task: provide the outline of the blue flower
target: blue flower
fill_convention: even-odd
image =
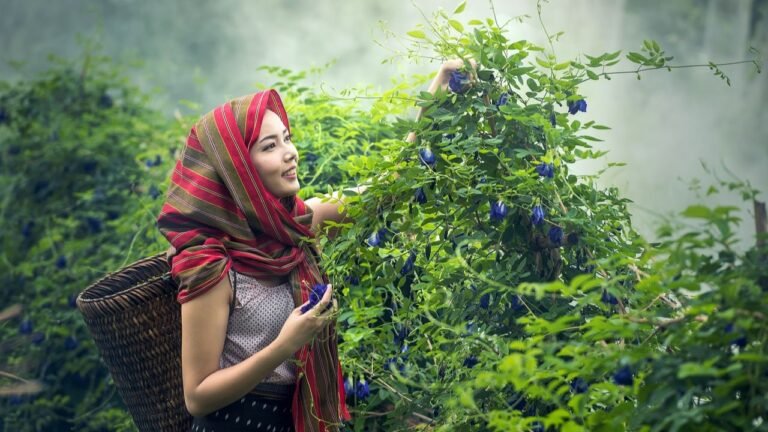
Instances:
[[[356,395],[358,399],[364,399],[368,397],[370,393],[369,385],[367,381],[363,379],[360,379],[357,384],[356,387]]]
[[[21,232],[23,237],[25,238],[29,238],[31,236],[33,227],[34,227],[34,223],[33,221],[29,221],[24,224],[24,225]]]
[[[359,285],[360,281],[359,277],[356,275],[350,275],[346,277],[345,276],[345,281],[354,286],[355,286]]]
[[[68,303],[69,307],[74,308],[72,309],[77,308],[77,295],[73,294],[68,297]]]
[[[400,325],[398,325],[395,330],[393,339],[395,344],[399,345],[398,346],[403,344],[409,333],[409,331],[407,327]]]
[[[576,377],[570,384],[570,388],[572,393],[578,394],[585,393],[588,389],[588,385],[586,381],[579,377]]]
[[[158,166],[162,164],[162,158],[160,155],[156,155],[155,159],[153,160],[149,159],[145,160],[145,163],[146,167],[150,168],[154,166]]]
[[[511,304],[513,310],[519,310],[523,308],[523,302],[519,295],[515,295],[512,299]]]
[[[41,332],[36,332],[34,333],[33,333],[30,339],[33,344],[36,345],[40,345],[45,339],[45,334]]]
[[[616,384],[625,386],[629,386],[633,384],[633,375],[630,367],[625,365],[620,368],[615,372],[613,376],[613,380]]]
[[[508,406],[513,410],[522,411],[526,408],[527,404],[525,399],[519,394],[514,394],[516,395],[511,396],[507,401]]]
[[[490,293],[487,293],[480,297],[480,307],[484,309],[488,309],[490,305]]]
[[[613,305],[617,305],[618,303],[618,299],[613,295],[606,290],[605,289],[602,293],[601,297],[601,301],[606,304]]]
[[[561,228],[556,226],[554,226],[549,229],[548,236],[550,241],[555,245],[560,245],[562,242],[563,236],[563,232]]]
[[[541,177],[552,178],[554,177],[554,165],[551,163],[542,163],[535,168],[536,171]]]
[[[743,349],[747,344],[747,339],[743,332],[734,327],[734,326],[731,322],[725,326],[725,333],[734,333],[737,329],[740,336],[730,341],[730,345],[735,345]]]
[[[553,127],[556,127],[557,125],[556,115],[554,111],[552,111],[551,113],[550,111],[549,120],[550,122]]]
[[[89,231],[92,233],[97,233],[101,231],[102,229],[102,223],[100,219],[94,217],[90,217],[90,216],[85,218],[85,222],[88,227]]]
[[[381,230],[380,230],[371,234],[371,235],[367,240],[368,245],[372,246],[373,247],[377,247],[381,245],[383,238],[382,240]]]
[[[33,330],[33,325],[31,320],[27,319],[24,319],[20,324],[19,329],[19,333],[22,334],[31,334]]]
[[[436,156],[429,148],[419,149],[419,157],[423,164],[430,167],[434,167],[436,163]]]
[[[351,395],[354,391],[354,382],[352,378],[353,377],[347,377],[344,381],[344,388],[345,392],[347,395]]]
[[[587,110],[587,104],[585,100],[584,99],[580,99],[576,101],[569,101],[567,102],[568,108],[569,113],[573,115],[580,111],[582,112],[586,112]]]
[[[77,340],[74,336],[69,336],[65,339],[64,344],[64,348],[69,351],[76,349],[79,345],[79,344]]]
[[[500,200],[491,205],[490,212],[490,217],[491,221],[502,221],[507,214],[507,208],[505,204]]]
[[[476,324],[472,321],[468,321],[470,322],[467,322],[465,327],[467,332],[467,335],[473,333],[475,330]]]
[[[468,368],[473,368],[476,364],[477,366],[478,361],[477,357],[475,355],[471,355],[465,359],[463,363],[464,366]]]
[[[453,92],[458,93],[462,93],[464,90],[464,84],[468,82],[468,77],[464,74],[457,71],[451,71],[449,82],[449,87]]]
[[[160,192],[158,188],[153,184],[154,185],[151,185],[148,192],[151,197],[153,200],[160,196]]]
[[[533,207],[531,215],[531,222],[535,225],[539,225],[544,221],[545,215],[546,214],[544,209],[543,209],[541,205],[537,205]]]
[[[415,197],[415,198],[418,203],[423,204],[427,202],[427,197],[422,187],[420,187],[416,190]]]
[[[62,269],[66,268],[67,264],[67,260],[65,256],[61,255],[63,256],[59,256],[55,263],[55,265],[58,269]]]
[[[113,105],[113,101],[111,97],[108,94],[104,93],[99,97],[99,101],[98,103],[99,107],[106,109],[111,108]]]
[[[409,255],[400,271],[401,275],[405,275],[409,273],[413,270],[414,266],[414,262],[416,258],[416,254],[412,251]]]
[[[395,367],[396,367],[398,371],[402,374],[406,373],[405,372],[405,365],[404,361],[402,362],[398,365],[398,359],[394,357],[388,359],[387,360],[384,365],[385,370],[390,371]],[[403,359],[407,359],[408,355],[403,355]]]
[[[97,163],[94,161],[87,161],[82,164],[83,171],[87,174],[93,174],[95,171],[97,167]]]
[[[15,406],[21,405],[23,403],[23,399],[21,396],[17,395],[11,395],[9,399],[9,401],[10,405]]]
[[[309,299],[309,303],[302,306],[301,312],[306,313],[310,309],[316,306],[321,299],[324,295],[327,289],[327,284],[318,283],[313,286],[310,291]],[[332,305],[329,303],[323,311],[328,310]]]
[[[498,108],[499,107],[508,103],[509,94],[505,92],[501,94],[498,100],[495,104]]]

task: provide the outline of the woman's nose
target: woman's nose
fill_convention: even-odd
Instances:
[[[288,151],[287,151],[285,155],[285,160],[288,162],[293,161],[298,161],[298,154],[296,151],[292,150]]]

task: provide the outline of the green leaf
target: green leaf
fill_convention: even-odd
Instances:
[[[424,32],[420,30],[414,30],[407,32],[407,35],[417,39],[427,39],[427,38]]]
[[[691,218],[695,218],[711,220],[713,218],[713,214],[711,210],[707,207],[700,205],[693,205],[685,209],[682,213],[683,216]]]
[[[462,24],[458,21],[454,20],[449,20],[449,25],[459,32],[464,32],[464,28]]]
[[[466,0],[457,6],[453,12],[454,15],[459,14],[464,11],[464,10],[466,6]]]

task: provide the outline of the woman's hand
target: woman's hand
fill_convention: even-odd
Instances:
[[[464,61],[460,58],[446,60],[440,67],[439,75],[441,79],[441,83],[443,90],[447,87],[451,77],[451,73],[457,71],[465,67]],[[470,83],[474,82],[477,78],[477,62],[471,58],[467,58],[472,68],[467,74]]]
[[[455,72],[464,67],[464,63],[462,59],[458,58],[445,61],[441,66],[437,74],[428,88],[428,92],[434,95],[439,87],[444,91],[449,87],[452,72]],[[476,81],[477,62],[474,59],[470,58],[468,60],[472,67],[472,71],[469,72],[469,82],[470,84]],[[412,143],[416,140],[415,132],[410,131],[405,140]],[[425,107],[422,107],[417,115],[416,120],[420,119],[425,111]]]
[[[320,300],[313,308],[302,314],[301,309],[306,303],[294,309],[284,324],[279,335],[275,341],[284,346],[288,347],[291,352],[295,352],[310,341],[328,325],[334,320],[338,310],[338,306],[335,298],[332,298],[333,287],[329,284],[324,295]],[[327,311],[323,312],[331,303],[332,305]]]

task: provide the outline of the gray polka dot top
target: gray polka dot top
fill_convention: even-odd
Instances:
[[[283,325],[294,308],[294,303],[290,283],[286,283],[273,287],[266,287],[253,277],[237,273],[237,286],[235,292],[236,301],[229,317],[225,342],[220,360],[220,367],[225,368],[241,362],[267,346],[277,338]],[[294,384],[296,375],[296,367],[292,359],[288,359],[271,372],[262,382],[277,384]],[[235,271],[230,269],[229,276],[231,284],[235,287]]]

